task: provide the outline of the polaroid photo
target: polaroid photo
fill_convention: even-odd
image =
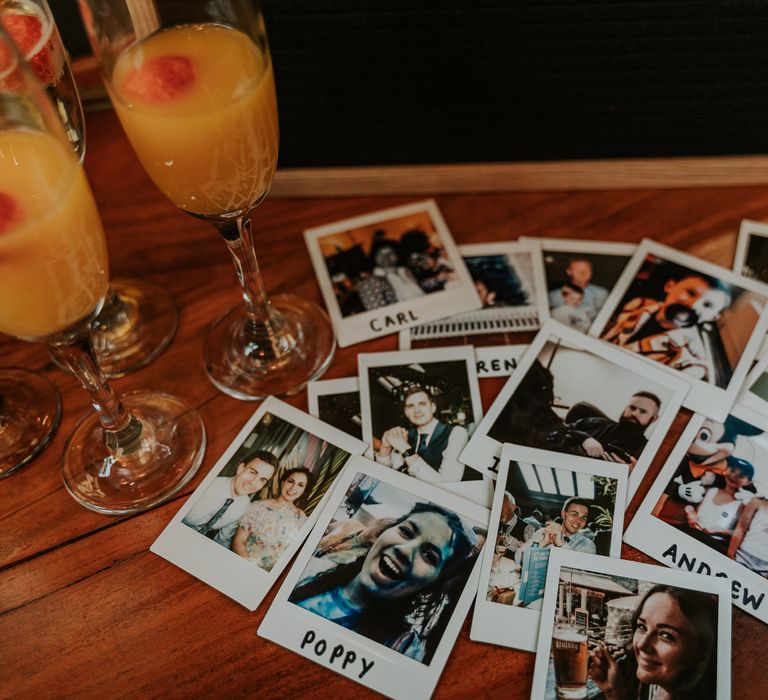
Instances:
[[[367,448],[366,444],[273,397],[267,397],[201,483],[149,549],[225,594],[250,610],[255,610],[285,568],[312,528],[342,469],[352,455],[359,455]]]
[[[535,241],[460,245],[459,251],[472,278],[483,308],[401,330],[400,347],[405,349],[444,345],[467,344],[477,346],[503,346],[520,341],[520,332],[535,332],[547,319],[547,305],[543,300],[544,278],[541,254]]]
[[[462,260],[448,228],[435,202],[428,200],[365,215],[306,230],[304,236],[325,303],[341,347],[397,332],[401,329],[443,317],[448,309],[454,312],[470,311],[482,307],[470,274]]]
[[[549,562],[533,678],[531,700],[558,700],[562,698],[695,698],[699,700],[728,700],[731,696],[731,608],[726,581],[712,577],[705,577],[648,564],[569,551],[559,550],[552,552]]]
[[[733,268],[734,272],[744,276],[768,284],[768,224],[746,219],[741,222],[738,236]]]
[[[349,377],[347,378],[311,381],[307,384],[308,404],[308,412],[313,416],[358,439],[362,439],[362,419],[361,415],[358,377]]]
[[[625,541],[666,565],[699,574],[728,578],[734,604],[764,622],[768,622],[768,434],[765,428],[753,424],[738,403],[724,422],[718,422],[699,414],[694,414],[637,512],[624,537]]]
[[[510,345],[475,346],[476,370],[478,378],[487,378],[509,376],[517,366],[518,362],[528,347],[527,343]],[[412,350],[411,339],[409,330],[399,332],[399,350]]]
[[[628,500],[633,495],[675,417],[688,390],[687,383],[617,349],[554,321],[549,321],[541,330],[489,409],[459,458],[464,463],[493,476],[504,443],[535,449],[540,453],[535,461],[546,464],[551,452],[629,465]]]
[[[391,697],[422,699],[431,696],[476,592],[480,552],[487,536],[488,510],[420,481],[358,457],[351,458],[317,524],[283,582],[257,633],[356,682]]]
[[[768,354],[764,353],[747,376],[736,404],[740,407],[741,412],[749,422],[764,429],[768,429]]]
[[[339,379],[313,381],[307,385],[309,409],[310,414],[358,438],[362,438],[362,424],[358,386],[359,382],[357,377]],[[494,486],[492,480],[486,476],[479,479],[463,481],[453,483],[443,482],[440,487],[462,496],[483,507],[490,509],[493,497]],[[373,460],[374,454],[370,444],[364,455]]]
[[[494,549],[487,545],[484,551],[470,635],[471,639],[531,651],[536,649],[548,562],[551,551],[559,549],[616,557],[620,556],[627,483],[626,465],[607,465],[574,456],[552,454],[546,463],[527,461],[526,449],[518,448],[515,452],[507,445],[503,452],[489,526],[488,541],[496,544]]]
[[[673,376],[684,378],[691,387],[684,404],[686,408],[705,414],[716,420],[724,420],[736,398],[768,329],[768,286],[674,249],[646,239],[639,246],[590,330],[590,334],[612,344]]]
[[[532,238],[523,237],[523,240],[537,241],[540,247],[546,283],[539,288],[539,303],[546,307],[551,318],[580,332],[587,333],[636,248],[634,244],[599,241],[585,241],[566,239]]]
[[[441,348],[426,348],[417,350],[362,354],[358,355],[359,381],[364,440],[372,445],[376,462],[430,483],[437,483],[482,480],[482,473],[466,467],[458,458],[483,414],[473,348],[469,346],[452,346]]]
[[[768,224],[746,219],[741,222],[738,236],[733,268],[736,273],[763,283],[768,283]],[[757,355],[762,358],[768,354],[768,337],[765,337]]]

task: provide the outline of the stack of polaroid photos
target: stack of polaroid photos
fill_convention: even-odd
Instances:
[[[733,271],[646,239],[639,244],[521,237],[513,241],[457,246],[434,201],[424,201],[306,230],[305,239],[341,347],[398,333],[399,351],[358,353],[358,376],[309,383],[307,414],[270,396],[258,409],[151,549],[253,611],[296,556],[257,633],[363,685],[395,698],[425,698],[432,693],[474,600],[470,639],[536,653],[532,698],[730,698],[731,603],[768,623],[768,352],[762,348],[768,327],[768,225],[743,221]],[[649,467],[672,430],[682,433],[623,536],[625,507],[641,487]],[[668,567],[620,560],[622,538]],[[508,377],[484,413],[479,380]]]

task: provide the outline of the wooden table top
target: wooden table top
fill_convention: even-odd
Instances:
[[[82,508],[65,492],[59,470],[61,454],[77,419],[90,408],[84,391],[52,364],[44,348],[5,338],[0,341],[1,364],[37,369],[59,386],[64,410],[62,424],[48,449],[30,465],[0,482],[0,696],[209,696],[226,694],[283,697],[306,693],[326,697],[366,697],[374,693],[255,635],[272,594],[254,614],[147,550],[152,542],[212,466],[257,406],[222,395],[205,377],[202,356],[203,337],[209,323],[240,300],[233,267],[227,248],[210,225],[178,212],[149,181],[110,111],[89,114],[86,166],[107,232],[113,277],[142,277],[165,286],[181,306],[181,322],[176,338],[163,355],[147,368],[113,383],[120,392],[148,386],[182,396],[202,412],[209,441],[203,464],[193,481],[170,502],[140,515],[118,518],[102,516]],[[730,267],[741,218],[768,220],[768,189],[764,187],[440,195],[435,198],[458,243],[511,240],[522,234],[635,242],[647,236]],[[253,216],[259,257],[268,291],[297,293],[322,303],[301,233],[304,228],[424,198],[402,196],[377,198],[267,199]],[[499,695],[511,700],[529,697],[535,655],[469,641],[467,620],[436,690],[435,698]],[[766,698],[763,650],[768,647],[768,626],[733,608],[733,698]],[[396,335],[339,350],[325,378],[355,375],[357,352],[395,350]],[[679,417],[639,491],[645,493],[686,420]],[[504,380],[481,380],[484,403],[487,407]],[[306,391],[287,400],[306,411]],[[650,560],[624,544],[622,557]],[[637,497],[629,510],[627,522],[640,501]]]

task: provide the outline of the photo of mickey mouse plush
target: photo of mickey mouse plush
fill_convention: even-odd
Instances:
[[[666,488],[657,508],[657,515],[662,520],[676,526],[686,526],[689,522],[690,506],[699,506],[704,500],[708,489],[725,489],[729,463],[732,471],[737,469],[737,463],[745,462],[750,464],[753,459],[749,444],[739,445],[739,455],[735,455],[739,436],[747,438],[760,435],[763,431],[730,414],[723,424],[709,419],[704,420],[686,454]],[[735,496],[737,500],[748,500],[756,491],[748,468],[738,464],[738,472],[748,474],[748,482],[737,488]]]

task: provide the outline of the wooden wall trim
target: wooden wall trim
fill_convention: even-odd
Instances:
[[[368,167],[279,169],[270,196],[283,197],[320,197],[436,193],[584,190],[739,186],[768,184],[768,156],[736,156],[732,157],[695,157],[660,159],[623,159],[596,161],[567,161],[536,163],[530,162],[491,164],[374,166]]]

